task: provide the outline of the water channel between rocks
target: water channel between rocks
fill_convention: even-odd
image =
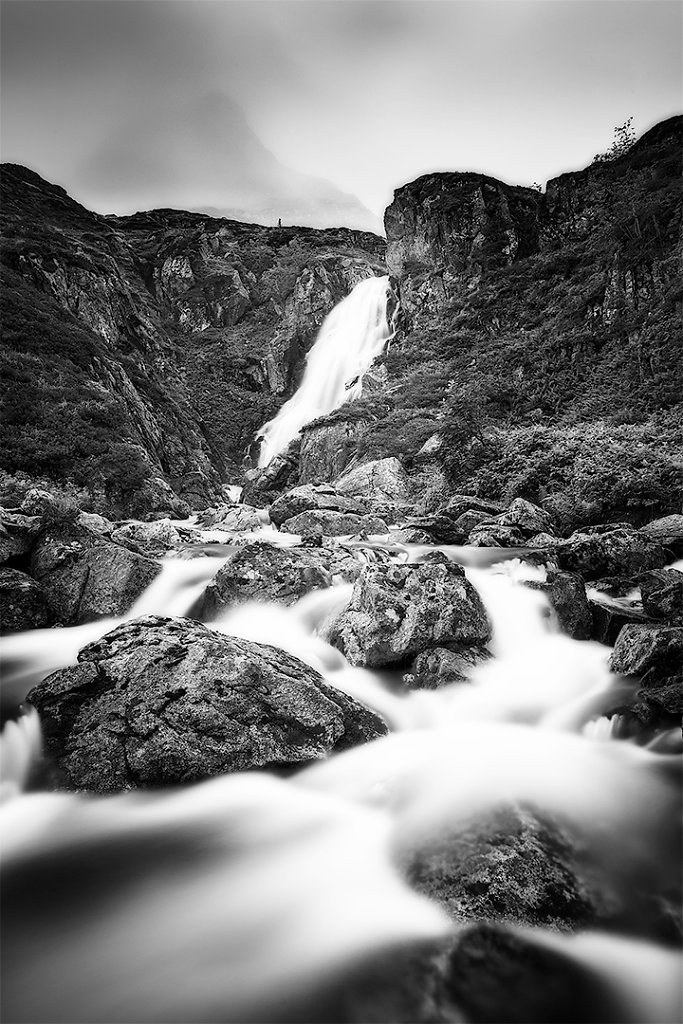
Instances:
[[[545,576],[513,550],[391,544],[379,536],[364,544],[338,544],[359,561],[419,565],[439,552],[463,566],[493,625],[487,654],[462,681],[435,690],[407,689],[402,668],[374,670],[351,664],[327,639],[330,623],[351,598],[350,582],[314,591],[290,605],[253,602],[226,610],[206,625],[212,632],[266,644],[292,655],[386,722],[388,734],[288,770],[239,772],[168,790],[100,796],[48,791],[40,767],[40,729],[33,709],[8,722],[2,736],[4,854],[7,874],[6,1021],[495,1020],[482,992],[509,984],[522,1014],[529,1013],[529,991],[541,986],[559,956],[566,990],[590,992],[585,1005],[570,1001],[554,1020],[675,1021],[680,1019],[678,958],[651,906],[675,899],[680,840],[678,778],[672,735],[621,738],[617,708],[626,683],[608,670],[609,648],[591,641],[575,641],[560,632],[544,595],[526,585]],[[239,539],[206,532],[202,540],[162,559],[162,571],[124,617],[188,616],[224,561],[244,545]],[[125,620],[107,620],[8,636],[0,644],[5,670],[3,703],[18,706],[39,679],[76,661],[78,653]],[[516,915],[480,863],[479,842],[519,861],[533,888],[541,833],[545,852],[582,864],[581,884],[557,871],[549,900],[559,911]],[[449,858],[471,878],[443,896]],[[250,538],[284,546],[298,542],[265,526]],[[490,932],[497,910],[506,930]],[[521,840],[521,854],[510,845],[509,829]],[[508,815],[507,833],[495,823],[499,814]]]

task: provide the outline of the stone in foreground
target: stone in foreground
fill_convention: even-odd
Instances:
[[[229,771],[293,767],[384,734],[387,726],[377,716],[345,694],[327,685],[318,673],[280,649],[223,635],[187,619],[149,616],[119,626],[80,652],[78,665],[58,671],[34,688],[27,698],[39,712],[48,754],[61,787],[103,793],[135,788],[187,783]]]
[[[474,644],[484,644],[490,637],[490,626],[479,596],[466,578],[462,568],[438,553],[428,561],[417,565],[380,565],[369,567],[361,573],[355,583],[350,603],[330,626],[330,641],[341,649],[352,665],[379,666],[404,661],[410,656],[430,648],[457,645],[468,647]]]

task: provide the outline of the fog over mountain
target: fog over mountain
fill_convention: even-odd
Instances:
[[[270,225],[280,219],[285,223],[324,227],[342,224],[362,230],[381,231],[381,221],[364,206],[356,196],[346,193],[332,182],[295,171],[280,162],[251,129],[240,107],[225,94],[215,92],[181,103],[169,102],[135,115],[76,168],[73,186],[85,203],[112,213],[125,214],[154,207],[180,208]]]

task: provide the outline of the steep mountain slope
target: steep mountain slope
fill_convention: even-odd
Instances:
[[[20,166],[4,165],[2,177],[4,371],[3,468],[11,474],[24,473],[28,479],[65,480],[89,492],[91,504],[128,511],[172,508],[177,497],[197,508],[217,496],[221,479],[233,477],[254,431],[292,391],[321,319],[361,278],[383,270],[384,240],[348,230],[270,229],[192,214],[158,211],[129,218],[101,217],[86,210],[60,189]]]
[[[387,363],[393,391],[382,411],[375,402],[357,405],[357,451],[361,456],[400,455],[418,467],[427,455],[417,453],[429,438],[432,464],[444,468],[447,486],[495,498],[521,496],[548,503],[567,523],[625,517],[636,519],[661,511],[678,511],[683,497],[680,454],[683,443],[683,356],[681,346],[681,117],[657,125],[623,155],[549,182],[545,194],[474,174],[432,174],[400,188],[385,215],[388,266],[399,282],[406,325],[401,342],[393,346]]]

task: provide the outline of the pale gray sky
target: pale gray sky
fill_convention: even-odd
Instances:
[[[197,203],[207,202],[203,175],[210,162],[212,183],[221,178],[221,163],[256,145],[235,113],[219,146],[210,127],[189,126],[195,104],[218,92],[239,108],[263,147],[290,169],[328,179],[380,214],[397,186],[430,170],[478,170],[514,183],[529,184],[584,165],[612,142],[612,128],[632,116],[638,134],[681,109],[681,4],[672,0],[335,0],[2,0],[2,157],[31,166],[94,208],[113,209],[112,187],[98,171],[118,151],[121,164],[134,149],[137,164],[121,178],[117,203],[144,164],[152,193],[161,162],[171,180],[182,151],[183,173],[197,181]],[[164,128],[179,110],[172,148],[164,143]]]

